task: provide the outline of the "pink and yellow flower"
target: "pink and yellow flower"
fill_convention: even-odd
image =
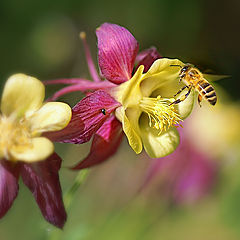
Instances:
[[[59,102],[50,102],[43,104],[45,92],[44,86],[38,79],[22,74],[17,74],[10,77],[7,81],[4,88],[1,101],[0,130],[0,217],[2,217],[7,213],[18,193],[18,179],[21,174],[24,183],[32,192],[46,220],[59,227],[62,227],[66,219],[66,214],[62,200],[60,183],[59,182],[58,173],[61,163],[61,159],[54,151],[54,145],[48,138],[40,136],[45,132],[57,131],[62,129],[67,126],[71,118],[71,109],[67,104]]]
[[[182,61],[175,59],[161,58],[155,48],[151,48],[144,51],[138,55],[138,43],[131,33],[126,29],[120,26],[108,23],[104,23],[98,28],[96,32],[98,40],[98,59],[101,75],[106,80],[101,80],[94,67],[86,41],[84,33],[80,34],[83,39],[90,70],[94,83],[83,79],[61,79],[46,83],[63,83],[71,85],[62,89],[53,96],[55,98],[67,93],[74,91],[92,92],[79,102],[73,109],[73,117],[68,127],[63,130],[53,134],[48,135],[52,140],[75,143],[81,143],[89,141],[92,136],[94,136],[90,155],[76,166],[78,169],[100,163],[115,152],[121,141],[122,135],[122,128],[132,149],[138,154],[142,151],[143,147],[150,157],[157,158],[165,156],[173,152],[179,143],[179,135],[176,129],[181,123],[191,112],[193,105],[193,93],[184,101],[177,105],[169,105],[175,100],[173,96],[182,86],[178,81],[179,69],[170,65],[183,65]],[[98,151],[97,157],[92,151]]]

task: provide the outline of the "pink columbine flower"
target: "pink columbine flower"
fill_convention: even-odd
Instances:
[[[98,61],[101,73],[98,75],[93,63],[87,43],[85,33],[80,34],[84,44],[89,68],[93,82],[83,79],[60,79],[46,82],[46,84],[70,84],[68,86],[55,93],[52,99],[55,99],[67,93],[75,91],[81,91],[87,93],[87,96],[80,101],[72,110],[72,119],[69,125],[63,130],[53,133],[47,135],[51,140],[72,143],[83,143],[88,141],[93,137],[92,147],[88,156],[73,168],[80,169],[92,166],[100,163],[104,161],[116,152],[121,142],[124,132],[132,149],[138,154],[142,151],[143,147],[150,157],[155,158],[166,156],[175,150],[179,142],[179,135],[176,129],[180,122],[190,114],[193,104],[193,93],[184,101],[177,105],[169,104],[176,100],[172,97],[182,86],[178,82],[179,69],[170,66],[173,65],[183,65],[183,63],[177,59],[172,59],[162,58],[154,47],[146,50],[138,54],[138,43],[131,33],[123,27],[114,24],[104,23],[96,31],[98,42]],[[106,80],[102,80],[101,76]]]

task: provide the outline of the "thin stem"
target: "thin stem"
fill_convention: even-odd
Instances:
[[[86,169],[79,171],[79,172],[76,177],[73,184],[65,194],[64,194],[63,198],[66,211],[68,211],[74,199],[75,194],[79,188],[86,179],[88,175],[88,170]],[[55,228],[52,227],[48,233],[48,235],[47,239],[50,240],[59,240],[61,236],[62,232],[62,230]]]
[[[73,184],[70,188],[64,195],[64,201],[65,207],[67,210],[69,209],[71,204],[73,200],[73,198],[76,192],[80,186],[85,180],[87,178],[88,174],[89,171],[86,169],[79,171],[79,172],[76,177]]]

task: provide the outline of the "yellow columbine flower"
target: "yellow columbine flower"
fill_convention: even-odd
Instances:
[[[63,129],[69,122],[71,118],[71,109],[67,104],[59,102],[50,102],[43,104],[45,93],[44,85],[37,79],[23,74],[17,74],[10,77],[7,81],[4,88],[1,103],[0,128],[0,159],[3,159],[13,161],[17,161],[32,162],[44,160],[52,154],[54,150],[53,144],[49,139],[40,136],[43,132],[56,131]]]
[[[155,61],[149,70],[143,74],[144,66],[140,66],[131,79],[114,88],[111,93],[116,100],[123,105],[116,110],[116,117],[122,122],[124,131],[128,139],[130,145],[136,153],[141,153],[143,144],[146,151],[150,157],[155,158],[162,157],[167,155],[174,151],[179,143],[179,135],[176,129],[177,126],[181,125],[181,121],[189,115],[193,106],[193,91],[186,100],[176,105],[171,103],[175,100],[173,97],[176,92],[183,86],[182,83],[178,83],[179,69],[170,65],[183,65],[183,63],[176,59],[171,59],[163,58]],[[181,93],[180,96],[186,93]]]

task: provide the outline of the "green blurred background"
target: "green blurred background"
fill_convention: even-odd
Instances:
[[[86,31],[94,60],[97,52],[95,30],[102,22],[109,22],[118,24],[128,28],[138,41],[140,45],[140,50],[155,45],[163,56],[180,59],[184,62],[189,62],[194,64],[204,71],[220,74],[228,74],[232,77],[218,82],[219,86],[225,91],[234,106],[238,109],[240,72],[240,22],[239,18],[240,4],[238,0],[221,1],[193,0],[163,0],[135,1],[123,0],[119,1],[77,0],[44,0],[40,1],[26,0],[1,0],[0,5],[0,53],[1,87],[10,75],[17,72],[22,72],[44,80],[60,78],[81,77],[89,78],[82,45],[78,36],[80,31]],[[10,211],[0,222],[0,240],[27,239],[65,239],[69,240],[100,239],[127,239],[131,240],[140,239],[170,239],[240,239],[240,163],[229,164],[229,157],[223,157],[219,162],[223,162],[218,183],[213,192],[202,201],[190,206],[179,207],[167,210],[159,195],[159,201],[135,196],[136,190],[142,180],[144,171],[147,165],[146,159],[135,155],[125,140],[118,152],[111,160],[92,170],[86,181],[77,192],[68,213],[68,220],[63,232],[53,230],[54,228],[44,222],[33,198],[27,189],[21,183],[19,195]],[[84,157],[89,149],[89,144],[78,146],[63,146],[59,144],[57,150],[65,160],[63,165],[68,166]],[[61,179],[64,193],[70,188],[76,174],[64,168],[61,172]],[[75,93],[71,97],[67,96],[62,99],[72,104],[76,103],[83,96],[79,93]],[[239,144],[239,139],[235,139],[234,150],[230,152],[240,161],[238,152]],[[49,86],[47,94],[50,95],[55,89]],[[239,129],[234,129],[237,135]]]

